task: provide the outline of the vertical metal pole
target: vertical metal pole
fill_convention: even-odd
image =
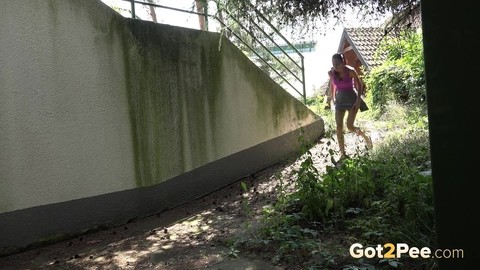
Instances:
[[[134,20],[136,16],[135,15],[135,0],[131,0],[131,9],[132,17]]]
[[[209,30],[208,27],[209,29],[208,24],[208,17],[206,12],[205,14],[205,10],[204,8],[204,13],[203,11],[204,15],[203,13],[205,24],[205,31],[208,31]]]
[[[301,64],[302,76],[303,92],[303,96],[304,104],[308,103],[307,102],[306,97],[306,89],[305,76],[304,59],[303,55],[301,55]]]

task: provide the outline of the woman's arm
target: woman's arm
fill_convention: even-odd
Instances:
[[[357,73],[354,69],[350,69],[349,74],[350,72],[350,76],[354,79],[354,86],[357,91],[359,98],[362,94],[363,96],[363,84],[360,79]]]
[[[357,92],[357,98],[355,103],[352,108],[353,109],[357,109],[360,107],[361,97],[362,93],[363,95],[363,86],[359,78],[359,77],[354,68],[353,68],[349,70],[349,74],[354,80],[354,86]]]
[[[330,80],[329,78],[330,88],[330,93],[331,91],[330,95],[331,99],[335,105],[336,100],[335,95],[336,90],[335,86],[333,82],[333,72],[331,69],[328,73]]]

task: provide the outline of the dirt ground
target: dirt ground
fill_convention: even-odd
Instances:
[[[282,178],[284,183],[293,186],[296,171],[302,159],[298,157],[294,157],[263,170],[199,199],[150,217],[136,220],[122,226],[84,235],[79,237],[47,246],[0,258],[0,270],[51,269],[153,269],[157,270],[214,269],[285,269],[280,265],[271,265],[270,259],[261,254],[244,254],[232,247],[233,240],[251,231],[261,216],[261,209],[275,201],[278,179]],[[316,168],[322,173],[330,163],[328,154],[329,144],[335,144],[331,139],[322,138],[311,149]],[[363,147],[363,141],[352,134],[346,134],[347,154],[354,154],[357,148]],[[240,183],[246,183],[246,190]],[[371,133],[374,144],[376,139]]]

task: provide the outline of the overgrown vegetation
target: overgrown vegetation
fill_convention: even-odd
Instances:
[[[385,138],[366,154],[361,153],[339,164],[334,161],[335,150],[331,145],[325,160],[332,163],[323,174],[318,171],[312,159],[311,146],[301,135],[301,162],[295,174],[296,182],[291,193],[281,184],[277,191],[277,201],[264,209],[262,226],[255,236],[242,239],[240,249],[246,251],[259,250],[271,255],[273,263],[280,263],[292,269],[436,269],[435,259],[415,259],[406,257],[388,259],[379,257],[355,259],[349,253],[350,245],[360,243],[365,247],[374,247],[388,243],[405,243],[412,247],[427,247],[434,251],[436,246],[433,201],[432,179],[430,175],[430,155],[423,71],[423,63],[420,34],[414,33],[395,41],[391,40],[382,48],[389,51],[389,57],[385,64],[372,72],[367,79],[371,97],[369,101],[378,110],[373,110],[366,115],[377,129],[384,131]],[[308,104],[322,113],[331,114],[322,108],[321,96],[319,100],[310,99]],[[332,136],[331,126],[327,125],[327,136]]]
[[[252,6],[259,10],[273,22],[281,27],[286,26],[292,29],[292,33],[302,34],[318,30],[318,25],[327,25],[332,21],[340,22],[348,21],[347,10],[352,8],[356,8],[360,10],[358,17],[365,21],[372,21],[378,19],[379,15],[391,14],[392,18],[386,29],[387,31],[401,29],[407,29],[411,27],[419,17],[420,11],[420,0],[342,0],[338,1],[324,0],[315,1],[297,0],[280,0],[272,2],[271,0],[239,1],[241,0],[215,0],[216,6],[227,6],[238,5],[247,12],[252,12]]]
[[[426,101],[425,78],[423,63],[423,53],[422,34],[419,32],[403,32],[400,37],[384,39],[383,44],[379,47],[378,55],[386,55],[386,61],[381,65],[371,70],[364,79],[369,91],[368,99],[374,108],[377,116],[385,113],[385,107],[392,102],[409,105],[426,110]]]

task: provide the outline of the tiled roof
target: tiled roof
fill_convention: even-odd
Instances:
[[[383,28],[377,27],[369,27],[367,28],[345,28],[344,30],[347,36],[346,37],[350,44],[354,49],[359,57],[363,58],[368,68],[371,68],[381,64],[385,58],[385,55],[381,55],[379,60],[374,56],[381,41],[384,36],[384,32]]]

